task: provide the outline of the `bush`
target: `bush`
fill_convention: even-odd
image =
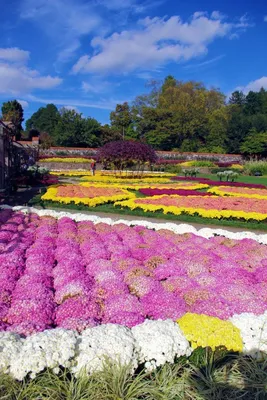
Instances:
[[[245,163],[244,168],[245,173],[249,174],[250,175],[255,175],[256,173],[260,173],[263,175],[267,175],[267,161],[265,160],[261,160],[263,161],[250,161]]]

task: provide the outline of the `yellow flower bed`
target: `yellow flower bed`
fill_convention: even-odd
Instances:
[[[230,321],[224,321],[217,318],[204,315],[200,315],[191,313],[187,313],[177,321],[186,338],[190,342],[193,349],[200,347],[210,347],[214,350],[218,347],[225,346],[229,351],[242,352],[243,348],[243,344],[240,332],[240,330],[233,325]]]
[[[52,158],[48,158],[39,160],[39,162],[43,163],[48,162],[52,162],[69,163],[90,163],[94,160],[90,159],[84,158],[68,158],[50,157]]]
[[[59,170],[61,171],[53,170],[55,171],[50,171],[51,176],[52,175],[61,176],[76,177],[87,176],[91,175],[91,171],[89,170]]]
[[[262,199],[266,199],[267,201],[267,189],[258,189],[241,187],[239,188],[233,187],[229,188],[224,186],[220,186],[218,187],[213,187],[208,190],[208,192],[215,194],[219,196],[225,196],[242,197],[249,198]]]
[[[220,219],[222,218],[229,219],[234,218],[238,219],[262,221],[267,220],[267,212],[233,210],[225,202],[225,209],[220,210],[215,208],[211,201],[209,209],[209,203],[207,203],[207,209],[196,206],[194,207],[190,206],[190,203],[198,203],[203,200],[208,201],[219,198],[216,196],[211,196],[205,199],[198,196],[189,196],[185,197],[176,195],[166,196],[168,195],[161,195],[159,196],[154,196],[150,198],[139,198],[115,203],[114,206],[127,207],[133,210],[139,208],[146,212],[153,212],[160,211],[164,214],[170,213],[176,215],[186,214],[191,215],[198,215],[204,218]],[[182,199],[183,205],[176,205],[176,199],[178,200]],[[168,205],[161,204],[165,201],[170,203]],[[224,201],[221,197],[221,205],[224,205]],[[239,196],[239,201],[242,200]],[[225,197],[224,200],[229,199]]]
[[[145,183],[136,184],[126,183],[127,184],[114,182],[113,181],[108,183],[112,185],[112,187],[116,187],[124,189],[128,189],[137,190],[144,188],[149,189],[177,189],[194,190],[205,189],[209,187],[208,185],[204,184],[193,183],[193,182],[189,185],[188,186],[185,182],[165,184],[161,182],[156,186],[152,183],[151,184]],[[108,184],[99,182],[99,183],[84,182],[80,184],[85,187],[89,187],[93,185],[96,186],[105,186]]]
[[[122,200],[134,198],[135,196],[134,194],[129,192],[126,190],[118,188],[113,188],[106,186],[92,186],[89,188],[84,188],[80,185],[58,185],[49,187],[47,191],[41,198],[42,200],[47,201],[51,201],[60,203],[65,204],[83,204],[92,207],[110,202],[114,202]]]

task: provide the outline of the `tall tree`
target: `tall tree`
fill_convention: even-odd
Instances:
[[[121,133],[123,139],[125,137],[125,133],[130,126],[133,121],[133,119],[130,106],[127,102],[122,103],[124,104],[117,104],[115,111],[111,112],[110,115],[111,126],[114,128],[118,129]]]
[[[235,91],[234,91],[229,99],[229,104],[241,106],[245,105],[246,97],[242,91],[237,91],[239,90]]]
[[[83,118],[82,114],[78,113],[74,110],[68,110],[63,108],[60,111],[61,116],[55,128],[54,133],[54,139],[57,144],[62,146],[87,147],[95,147],[99,146],[100,142],[100,138],[101,128],[99,122],[92,118]]]
[[[2,108],[2,117],[4,121],[10,121],[14,125],[16,140],[18,140],[21,138],[22,124],[23,120],[24,122],[23,113],[23,109],[20,103],[16,100],[14,100],[3,103]]]
[[[60,116],[59,112],[57,108],[54,104],[48,104],[46,105],[48,106],[39,108],[26,122],[26,130],[29,132],[32,128],[37,129],[41,132],[45,132],[52,136],[54,135],[54,131],[56,126],[57,125],[60,118]]]

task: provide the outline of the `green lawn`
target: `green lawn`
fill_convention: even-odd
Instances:
[[[259,184],[266,185],[267,187],[267,176],[256,177],[256,176],[239,175],[239,176],[236,180],[236,182],[242,182],[254,184]],[[200,174],[196,177],[206,178],[217,181],[219,180],[218,176],[215,174]]]

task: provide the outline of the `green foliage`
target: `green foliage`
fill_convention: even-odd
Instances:
[[[91,118],[82,118],[82,114],[80,114],[73,110],[62,109],[60,118],[55,128],[53,137],[57,145],[71,147],[97,147],[100,142],[100,133],[101,135],[100,125],[95,119]]]
[[[17,140],[21,139],[22,123],[24,121],[23,114],[23,109],[21,105],[17,100],[12,100],[14,101],[10,101],[3,103],[2,108],[2,117],[4,121],[9,121],[13,123],[15,130],[15,135]]]
[[[190,162],[192,167],[215,167],[215,164],[214,163],[210,161],[206,161],[202,160],[203,161],[194,161]]]
[[[267,175],[267,161],[261,160],[263,161],[250,161],[245,163],[244,166],[244,172],[250,175],[254,175],[258,172],[259,172],[263,175]]]
[[[60,118],[60,116],[59,112],[57,108],[54,104],[49,104],[45,107],[42,107],[37,110],[26,122],[26,131],[28,131],[29,132],[33,127],[41,132],[45,132],[52,136],[54,135],[54,131],[56,126],[57,125]]]
[[[208,348],[204,349],[198,348],[193,353],[189,359],[179,358],[175,364],[167,364],[148,374],[143,369],[137,373],[133,374],[130,366],[123,366],[118,363],[115,364],[108,360],[104,361],[103,370],[89,375],[82,373],[76,377],[67,370],[61,370],[58,375],[51,371],[47,370],[39,374],[32,380],[28,378],[20,382],[7,375],[1,374],[0,379],[0,398],[4,400],[88,400],[212,400],[256,399],[261,400],[266,399],[267,377],[267,360],[258,361],[251,358],[228,352],[221,348],[213,352]]]
[[[243,154],[252,156],[267,155],[267,132],[258,133],[256,129],[252,128],[244,141],[241,146],[240,149]]]

